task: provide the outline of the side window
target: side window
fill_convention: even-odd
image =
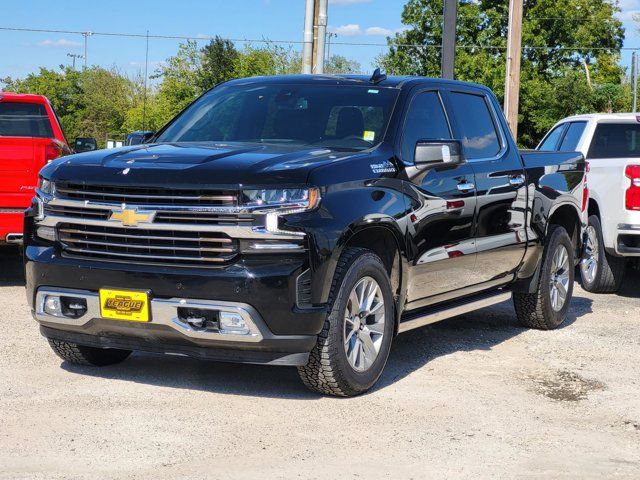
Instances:
[[[582,135],[586,127],[586,122],[572,122],[569,126],[559,148],[559,151],[573,151],[576,149]]]
[[[484,96],[457,92],[452,92],[450,96],[452,109],[461,135],[466,157],[470,159],[489,158],[497,155],[501,147],[495,124]]]
[[[412,101],[405,119],[403,136],[401,150],[402,159],[406,162],[413,162],[416,144],[419,140],[426,139],[452,139],[451,134],[439,94],[433,91],[418,94]]]
[[[537,150],[542,151],[556,151],[556,148],[565,130],[566,124],[561,124],[552,130],[538,147]]]

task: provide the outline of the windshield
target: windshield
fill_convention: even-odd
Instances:
[[[247,142],[320,146],[337,149],[360,150],[370,148],[380,142],[386,128],[397,94],[397,89],[360,86],[262,85],[219,86],[205,94],[173,121],[157,138],[157,142]]]

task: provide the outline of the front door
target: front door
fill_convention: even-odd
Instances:
[[[507,125],[501,125],[498,117],[495,113],[497,107],[492,97],[477,91],[462,91],[449,91],[448,98],[456,135],[462,141],[465,157],[474,170],[477,194],[476,235],[477,258],[474,277],[476,283],[504,283],[510,280],[523,259],[526,246],[526,224],[527,184],[520,154],[516,147],[508,142],[505,133]]]
[[[412,166],[406,168],[407,180],[404,191],[411,199],[408,227],[408,247],[410,262],[407,297],[407,308],[416,308],[429,303],[431,297],[460,289],[473,283],[473,273],[475,265],[475,244],[473,236],[473,225],[475,205],[474,173],[471,165],[465,163],[460,165],[423,168]],[[401,151],[402,158],[405,164],[412,165],[416,142],[420,140],[440,140],[452,138],[451,131],[443,106],[440,94],[436,91],[425,91],[417,94],[412,100],[405,120]]]

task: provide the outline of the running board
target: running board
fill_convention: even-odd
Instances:
[[[500,291],[479,296],[477,295],[467,300],[459,301],[414,314],[411,314],[401,319],[398,329],[398,333],[402,333],[417,328],[466,313],[497,304],[511,299],[512,295],[510,291]]]

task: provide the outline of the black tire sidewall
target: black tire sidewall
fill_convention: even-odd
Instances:
[[[363,251],[353,262],[340,282],[338,292],[329,317],[331,326],[329,334],[334,351],[334,357],[338,367],[339,374],[347,384],[357,391],[365,391],[372,387],[380,376],[387,362],[395,329],[394,318],[394,300],[388,275],[380,259],[373,252]],[[351,291],[358,281],[367,276],[371,277],[378,283],[384,299],[385,317],[385,330],[382,344],[376,359],[370,368],[362,373],[353,369],[348,360],[344,347],[344,314]]]
[[[575,258],[575,249],[565,229],[562,227],[556,226],[551,234],[545,252],[541,273],[539,285],[544,316],[548,328],[555,328],[562,324],[566,318],[572,299],[575,276],[575,268],[573,263]],[[555,311],[551,305],[550,290],[551,269],[554,255],[561,244],[567,249],[569,257],[569,281],[565,303],[560,311]]]

